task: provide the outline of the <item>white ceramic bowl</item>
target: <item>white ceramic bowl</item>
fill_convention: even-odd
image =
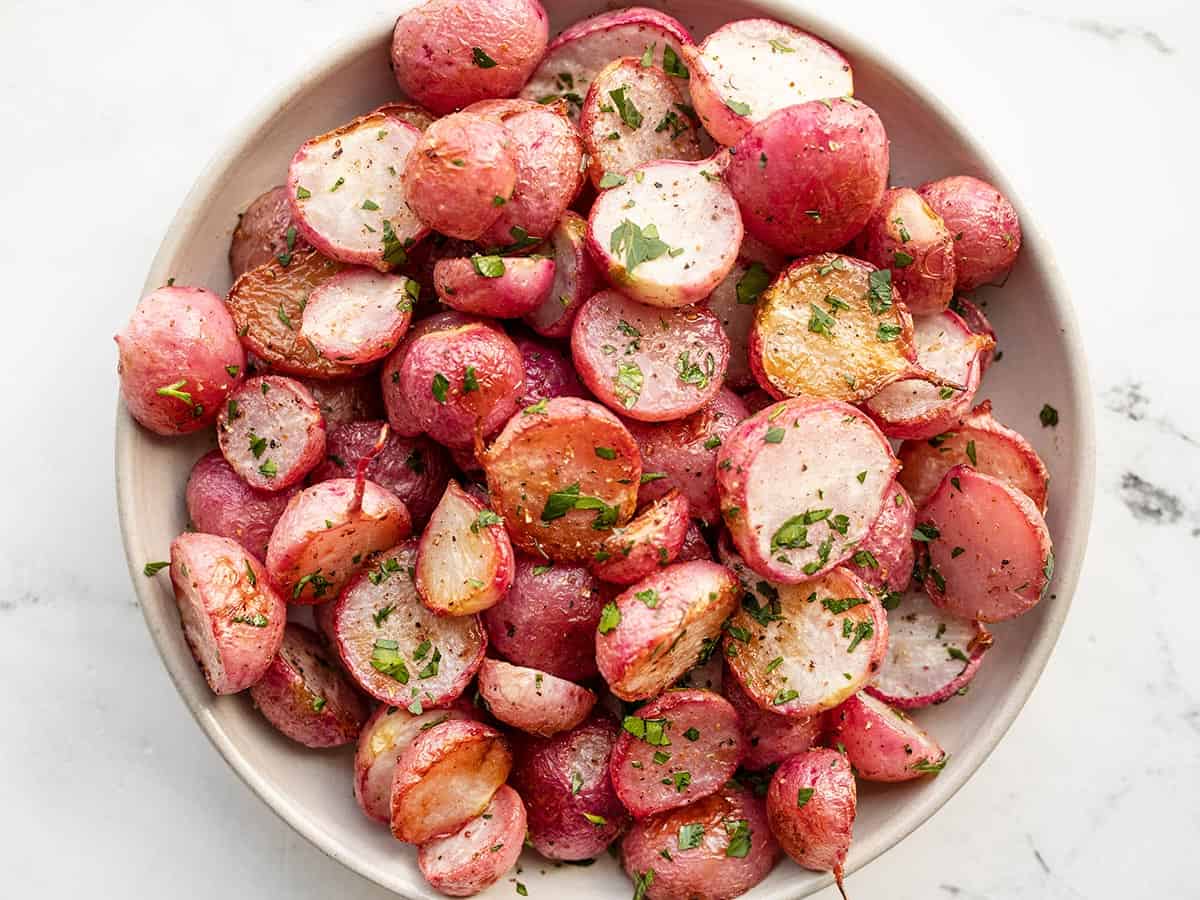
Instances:
[[[1057,569],[1051,593],[1033,613],[995,628],[996,643],[967,696],[915,716],[952,752],[951,762],[939,776],[900,786],[860,783],[858,813],[847,869],[852,872],[896,843],[925,821],[961,787],[1001,739],[1035,685],[1063,624],[1084,553],[1093,498],[1094,443],[1090,395],[1078,327],[1047,241],[995,166],[932,95],[887,66],[886,54],[802,12],[800,3],[681,0],[659,4],[702,36],[729,19],[765,14],[794,23],[831,41],[847,54],[855,69],[856,95],[879,111],[891,139],[891,183],[907,185],[954,173],[974,173],[996,184],[1018,204],[1024,233],[1022,256],[1003,291],[979,291],[1000,337],[1004,359],[987,374],[980,396],[993,399],[997,416],[1029,437],[1051,471],[1048,523],[1055,542]],[[415,854],[361,814],[351,795],[351,752],[309,751],[279,735],[254,711],[247,696],[213,697],[182,639],[177,610],[166,575],[148,580],[139,571],[146,560],[166,558],[169,542],[185,527],[184,484],[192,463],[214,443],[207,437],[166,440],[139,428],[121,407],[116,431],[116,471],[121,524],[131,575],[149,628],[182,697],[205,732],[247,785],[298,832],[356,872],[409,898],[438,898],[416,871]],[[225,254],[238,213],[263,190],[283,182],[288,161],[300,143],[398,95],[387,64],[390,21],[335,47],[232,137],[197,181],[171,226],[146,280],[147,292],[172,278],[224,292],[231,281]],[[522,876],[531,896],[629,897],[631,886],[606,853],[592,868],[557,867],[529,858]],[[750,896],[764,900],[807,896],[831,880],[784,862]],[[597,0],[555,0],[550,6],[553,33],[572,21],[607,7]],[[1040,427],[1038,413],[1044,401],[1059,408],[1062,423],[1055,429]],[[512,897],[513,885],[504,879],[490,893]]]

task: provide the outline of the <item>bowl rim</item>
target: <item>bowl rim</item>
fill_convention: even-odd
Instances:
[[[1038,248],[1030,261],[1052,288],[1053,302],[1064,323],[1061,339],[1073,379],[1068,388],[1077,417],[1072,476],[1078,490],[1063,530],[1054,541],[1073,548],[1066,565],[1057,571],[1058,595],[1034,641],[1027,645],[1013,688],[954,766],[939,775],[938,783],[949,787],[924,794],[869,840],[854,843],[846,869],[847,876],[881,856],[932,818],[974,775],[1002,740],[1039,681],[1068,616],[1087,549],[1095,492],[1095,424],[1089,373],[1076,311],[1048,240],[991,155],[976,139],[959,116],[919,79],[891,65],[876,51],[839,25],[791,0],[754,0],[763,15],[772,16],[820,36],[853,59],[873,59],[903,88],[948,124],[1018,210],[1025,242]],[[361,858],[351,847],[293,808],[291,799],[262,776],[239,749],[204,701],[210,699],[184,683],[181,666],[173,666],[167,651],[179,622],[160,612],[153,583],[142,576],[135,558],[134,488],[137,473],[132,450],[140,430],[118,397],[115,436],[115,473],[118,515],[127,567],[146,625],[175,687],[203,732],[240,779],[285,823],[319,849],[359,875],[388,890],[399,892],[394,870],[386,871]],[[394,16],[380,14],[333,44],[317,62],[283,83],[229,131],[192,186],[170,224],[147,273],[143,294],[165,282],[167,263],[183,249],[183,236],[206,208],[206,202],[225,171],[311,87],[379,43],[393,28]],[[834,882],[831,874],[811,882],[804,897]]]

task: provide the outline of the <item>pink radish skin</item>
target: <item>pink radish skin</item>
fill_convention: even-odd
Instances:
[[[468,897],[485,890],[516,864],[523,847],[527,820],[525,807],[520,796],[511,788],[506,785],[500,787],[482,814],[464,825],[453,835],[428,842],[419,847],[417,859],[421,873],[435,890],[452,897]]]
[[[746,693],[732,673],[726,672],[723,681],[723,694],[737,713],[744,740],[745,754],[741,763],[747,770],[758,771],[780,763],[792,756],[805,752],[815,744],[824,730],[824,718],[820,715],[803,718],[794,718],[766,711]]]
[[[122,397],[131,416],[154,433],[167,436],[194,432],[213,423],[229,392],[239,385],[247,362],[234,322],[220,297],[204,288],[162,287],[141,299],[124,330],[115,337],[119,352],[118,369]]]
[[[833,872],[841,891],[845,860],[849,848],[856,811],[856,784],[849,763],[843,755],[833,750],[818,747],[784,761],[772,778],[766,800],[766,809],[771,831],[784,851],[793,861],[807,869]]]
[[[649,576],[656,570],[675,561],[679,554],[690,523],[687,498],[677,492],[672,492],[642,511],[625,526],[613,530],[602,544],[592,568],[597,577],[612,583],[627,585],[635,583]]]
[[[755,388],[741,395],[741,399],[746,406],[750,414],[754,414],[770,406],[776,402],[775,398],[761,388]]]
[[[743,237],[737,263],[703,303],[719,317],[730,343],[730,359],[725,381],[726,387],[735,390],[747,390],[757,385],[749,361],[749,341],[755,315],[756,301],[762,289],[786,266],[787,259],[748,234]]]
[[[172,542],[170,573],[186,642],[214,694],[235,693],[255,684],[269,667],[282,641],[287,609],[260,562],[235,541],[214,535],[186,532]]]
[[[568,355],[555,343],[518,335],[512,338],[522,356],[524,365],[525,391],[518,403],[522,408],[530,406],[540,400],[558,397],[575,397],[584,398],[588,396],[580,381]]]
[[[935,493],[917,514],[918,528],[930,523],[939,533],[928,545],[924,586],[935,605],[959,617],[990,623],[1013,618],[1035,607],[1048,587],[1053,571],[1053,552],[1047,526],[1033,501],[1004,482],[961,465],[949,470]]]
[[[364,364],[384,358],[399,342],[410,324],[414,294],[419,293],[419,285],[404,276],[387,274],[363,267],[347,269],[314,289],[303,312],[301,336],[311,342],[321,355],[336,362]]]
[[[540,335],[551,338],[567,337],[570,333],[576,313],[584,301],[592,295],[599,275],[586,246],[587,222],[576,213],[567,210],[549,234],[550,246],[546,252],[553,251],[555,266],[555,278],[549,293],[540,306],[525,316],[524,321]]]
[[[523,258],[473,257],[438,260],[434,269],[435,287],[439,297],[446,305],[464,313],[497,318],[517,318],[532,312],[545,300],[554,280],[555,264],[552,259],[527,257]],[[497,276],[486,276],[480,272],[488,265],[500,268],[502,273]]]
[[[680,551],[676,559],[677,562],[684,562],[694,560],[712,560],[712,553],[705,537],[695,520],[690,519]]]
[[[221,450],[231,467],[254,489],[269,491],[283,491],[301,481],[324,457],[326,442],[325,425],[316,401],[305,387],[295,380],[279,376],[259,376],[247,380],[231,394],[218,416],[217,435]]]
[[[861,693],[850,698],[830,714],[833,723],[833,738],[843,747],[856,775],[869,781],[888,782],[908,781],[939,772],[949,758],[941,746],[902,712],[892,708],[867,694]]]
[[[298,232],[290,205],[286,185],[277,185],[256,198],[239,217],[230,245],[228,257],[232,274],[235,279],[245,272],[281,257],[287,258],[290,253],[307,248],[307,242]]]
[[[384,417],[384,408],[378,378],[374,374],[367,376],[334,380],[326,380],[301,377],[295,378],[308,389],[318,404],[327,429],[332,429],[351,422],[380,419]]]
[[[505,724],[528,733],[545,737],[574,728],[584,720],[595,705],[596,695],[587,689],[539,670],[517,666],[501,661],[488,659],[484,661],[478,676],[479,694],[490,714]]]
[[[189,519],[197,531],[235,540],[258,559],[265,558],[270,534],[292,496],[299,491],[298,487],[282,491],[270,492],[257,490],[249,486],[233,469],[217,449],[198,459],[188,479],[185,495]]]
[[[414,437],[423,433],[423,427],[417,417],[401,379],[401,371],[409,349],[416,339],[426,334],[460,328],[478,320],[453,310],[447,310],[430,316],[415,323],[398,346],[386,358],[380,374],[381,393],[389,425],[396,434],[405,437]]]
[[[362,698],[328,654],[319,636],[309,629],[290,622],[284,631],[282,645],[264,676],[251,687],[250,694],[254,704],[269,722],[284,735],[309,748],[325,748],[341,746],[355,741],[367,716],[367,708]]]
[[[626,724],[614,750],[610,767],[614,787],[621,801],[637,819],[690,804],[721,789],[736,770],[744,751],[737,712],[723,697],[709,690],[672,690],[638,708]],[[654,731],[661,727],[662,736],[655,734],[653,742],[635,736],[629,728],[645,729],[650,722]]]
[[[944,221],[953,238],[956,273],[956,290],[967,291],[1002,279],[1013,265],[1021,247],[1022,235],[1017,213],[1008,199],[996,188],[984,181],[970,176],[960,175],[925,183],[917,189],[922,198]]]
[[[951,300],[949,308],[960,316],[969,329],[975,334],[990,338],[994,345],[982,353],[980,359],[981,376],[985,374],[996,356],[995,343],[997,339],[997,334],[981,308],[966,297],[957,296]]]
[[[896,481],[886,493],[882,510],[868,533],[855,550],[845,567],[871,588],[893,592],[904,591],[910,583],[915,555],[912,538],[916,517],[915,506],[902,487]]]

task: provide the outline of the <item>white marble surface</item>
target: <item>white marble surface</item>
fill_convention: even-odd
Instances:
[[[87,3],[5,0],[0,5],[0,120],[6,124],[0,147],[0,268],[7,341],[1,378],[10,421],[2,448],[5,514],[0,525],[0,679],[7,711],[0,734],[0,895],[7,897],[269,897],[382,899],[387,896],[297,838],[232,775],[179,703],[134,605],[116,530],[111,460],[115,353],[109,338],[133,306],[159,239],[196,173],[231,128],[327,43],[391,6],[381,0],[223,0]],[[878,43],[947,101],[986,141],[1056,246],[1089,342],[1100,438],[1096,515],[1085,572],[1062,639],[1036,692],[1006,739],[974,779],[928,825],[849,882],[856,899],[1200,897],[1200,635],[1195,624],[1200,568],[1200,410],[1195,358],[1200,315],[1185,227],[1192,223],[1200,19],[1191,0],[1046,0],[1040,3],[815,0],[807,6]]]

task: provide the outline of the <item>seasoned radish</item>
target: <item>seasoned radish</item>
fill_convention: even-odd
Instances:
[[[991,416],[991,401],[984,401],[950,431],[930,437],[927,441],[908,441],[900,446],[899,456],[903,466],[899,480],[912,496],[913,502],[919,507],[930,498],[949,469],[959,464],[969,464],[982,473],[1001,480],[1028,496],[1043,514],[1046,508],[1049,474],[1038,454],[1023,436],[1002,424]]]
[[[436,120],[437,116],[418,104],[406,101],[392,101],[377,107],[373,112],[383,113],[400,120],[423,131]]]
[[[794,862],[808,869],[832,872],[844,897],[842,885],[845,859],[849,848],[856,811],[856,783],[849,763],[843,754],[831,749],[816,748],[786,760],[772,777],[766,799],[766,810],[771,831],[784,851]]]
[[[525,84],[547,48],[548,18],[539,0],[429,0],[399,16],[393,31],[391,47],[392,70],[402,91],[437,115],[444,115],[483,98],[513,96]]]
[[[887,653],[880,671],[866,689],[869,693],[891,705],[903,708],[918,708],[942,702],[961,692],[975,675],[992,643],[992,636],[979,621],[959,618],[935,607],[920,586],[889,603],[889,641]]]
[[[595,188],[606,189],[625,182],[625,173],[644,163],[667,159],[699,161],[703,156],[696,130],[675,80],[659,67],[643,66],[639,58],[627,56],[611,61],[596,75],[589,88],[582,108],[580,128],[589,158],[589,176]]]
[[[469,240],[479,239],[497,219],[502,206],[509,201],[516,183],[517,168],[503,124],[497,118],[469,113],[456,113],[438,120],[423,133],[404,174],[403,195],[412,211],[429,227],[447,236]]]
[[[916,511],[912,500],[898,483],[894,482],[886,493],[882,509],[865,538],[858,544],[846,566],[869,587],[890,592],[904,591],[911,579],[915,556],[912,538],[916,520]]]
[[[687,806],[664,812],[636,822],[622,843],[622,865],[638,887],[638,893],[649,900],[729,900],[747,893],[770,873],[779,856],[779,847],[770,831],[763,801],[731,781],[716,793]]]
[[[168,436],[193,432],[212,424],[228,393],[239,384],[247,361],[233,321],[220,298],[207,289],[169,286],[154,291],[140,301],[124,330],[115,337],[119,353],[118,372],[122,397],[130,414],[142,425],[155,433]]]
[[[272,492],[256,490],[246,483],[229,464],[217,449],[199,459],[193,467],[187,483],[185,495],[189,519],[197,531],[236,540],[259,560],[265,558],[268,541],[272,530],[297,488]]]
[[[401,372],[409,349],[416,339],[428,333],[458,329],[478,320],[453,310],[446,310],[429,316],[415,323],[398,346],[387,357],[380,372],[379,381],[383,401],[389,426],[396,434],[412,438],[423,433],[423,426],[417,418],[410,400],[407,386],[401,382]]]
[[[517,334],[513,339],[523,359],[524,371],[524,392],[517,402],[522,407],[532,406],[540,400],[563,396],[586,398],[587,394],[580,381],[569,357],[561,348],[559,344]]]
[[[249,691],[255,706],[274,727],[289,738],[311,748],[324,748],[341,746],[355,741],[368,714],[366,703],[328,654],[320,637],[314,631],[294,623],[288,623],[284,631],[282,645],[265,674]]]
[[[731,352],[725,380],[726,387],[736,390],[744,390],[757,386],[749,361],[749,342],[758,299],[788,261],[749,235],[744,235],[738,261],[729,273],[704,302],[719,318],[730,342]]]
[[[447,706],[463,693],[482,663],[487,643],[485,630],[477,617],[443,617],[423,607],[414,582],[414,570],[418,557],[415,538],[370,558],[371,568],[349,581],[333,607],[332,624],[338,653],[347,670],[365,692],[391,705],[403,707],[416,716],[423,708]]]
[[[661,11],[642,7],[629,7],[603,13],[574,23],[552,41],[536,70],[521,91],[521,96],[540,102],[547,102],[560,98],[570,103],[572,115],[577,115],[596,75],[614,59],[630,56],[648,59],[648,64],[658,66],[684,84],[689,75],[682,61],[682,48],[694,42],[683,24]]]
[[[447,306],[465,313],[500,318],[517,318],[532,312],[539,307],[548,295],[554,281],[555,263],[553,259],[541,257],[510,257],[476,255],[469,258],[452,258],[439,260],[434,267],[435,288],[439,297]]]
[[[594,711],[581,725],[548,738],[529,737],[518,740],[511,784],[524,796],[532,799],[528,809],[528,841],[537,852],[552,860],[584,860],[597,856],[622,833],[628,821],[628,814],[615,794],[610,777],[610,760],[619,730],[615,721],[606,714]]]
[[[172,542],[170,574],[186,641],[212,691],[218,694],[237,693],[261,679],[281,644],[286,618],[286,604],[271,583],[261,562],[230,538],[187,531]]]
[[[331,430],[341,425],[353,422],[382,419],[384,415],[384,407],[378,377],[373,375],[333,380],[328,380],[300,377],[296,377],[310,392],[318,404],[327,429]]]
[[[975,334],[991,338],[993,346],[981,354],[980,361],[981,375],[986,373],[996,355],[994,344],[997,338],[997,334],[981,308],[964,296],[957,296],[951,300],[949,308],[960,316],[968,328]]]
[[[807,751],[817,742],[824,729],[824,719],[820,714],[805,718],[794,718],[765,710],[745,692],[735,676],[727,671],[722,682],[724,695],[737,713],[746,751],[740,765],[751,771],[762,770],[778,764],[792,756]]]
[[[245,272],[276,259],[286,266],[293,252],[306,249],[308,244],[298,231],[293,218],[286,185],[277,185],[256,198],[239,217],[231,240],[228,257],[233,277],[237,278]]]
[[[772,580],[793,584],[819,577],[850,557],[879,514],[899,466],[886,439],[864,414],[846,404],[835,401],[798,398],[775,404],[743,421],[731,432],[718,451],[717,480],[724,519],[738,551],[754,571]]]
[[[493,650],[515,664],[535,668],[569,681],[581,681],[595,676],[595,633],[606,598],[587,569],[580,565],[558,562],[552,563],[543,558],[517,555],[513,584],[504,598],[482,614]]]
[[[512,766],[512,755],[505,737],[488,725],[467,719],[450,719],[418,734],[398,760],[394,770],[391,798],[391,829],[394,837],[404,842],[422,844],[432,839],[448,836],[485,811],[495,794],[507,779]]]
[[[719,635],[723,623],[736,606],[739,587],[736,577],[727,568],[709,561],[697,560],[671,565],[628,588],[604,608],[597,630],[596,663],[611,691],[622,700],[633,701],[654,697],[694,666]]]
[[[1005,482],[961,464],[947,471],[939,487],[918,512],[916,535],[927,542],[927,558],[923,567],[924,585],[935,605],[962,618],[996,622],[1015,617],[1034,607],[1048,589],[1053,570],[1053,551],[1045,522],[1033,501]]]
[[[913,335],[917,350],[917,362],[920,367],[945,379],[947,385],[938,387],[925,380],[907,379],[890,383],[865,402],[864,407],[888,437],[911,440],[929,438],[954,426],[971,408],[981,377],[980,355],[993,346],[990,338],[972,333],[958,315],[947,309],[938,314],[915,317]]]
[[[747,694],[766,711],[803,719],[832,708],[863,687],[879,671],[888,644],[888,618],[875,594],[846,570],[839,567],[818,580],[799,585],[757,583],[755,593],[747,593],[728,627],[724,645],[728,665]]]
[[[690,520],[688,524],[683,543],[676,561],[683,562],[697,559],[712,560],[712,552],[702,531],[695,520]]]
[[[514,554],[502,518],[451,479],[421,538],[415,573],[416,589],[426,607],[439,614],[453,616],[468,616],[495,605],[509,589],[514,576]]]
[[[355,797],[365,814],[373,820],[386,824],[390,822],[391,787],[396,763],[403,753],[418,735],[452,719],[476,719],[471,703],[463,701],[447,708],[425,710],[415,715],[400,707],[381,704],[362,728],[358,741],[354,764],[355,772],[354,791]]]
[[[411,518],[403,502],[390,492],[365,479],[365,471],[373,455],[379,452],[387,438],[384,431],[370,453],[359,461],[355,479],[339,478],[315,484],[293,497],[273,530],[268,546],[266,565],[278,587],[288,592],[292,603],[310,604],[335,596],[341,587],[364,563],[369,554],[394,546],[411,533]]]
[[[903,378],[918,377],[944,384],[942,378],[919,368],[912,320],[904,306],[896,301],[888,269],[877,270],[865,262],[837,254],[823,254],[795,261],[764,291],[759,299],[749,340],[750,365],[759,384],[778,399],[801,395],[856,403],[868,399],[889,384]]]
[[[476,894],[493,884],[516,863],[523,847],[527,824],[525,805],[516,791],[506,785],[499,788],[482,814],[465,824],[452,835],[427,842],[419,846],[417,860],[421,873],[434,889],[449,896],[466,897]]]
[[[409,326],[415,297],[419,295],[419,285],[407,277],[378,272],[369,268],[357,267],[346,270],[314,289],[303,311],[300,331],[302,339],[309,341],[323,357],[334,361],[355,364],[369,363],[384,357],[396,346]]]
[[[698,47],[684,47],[684,59],[693,77],[690,86],[693,103],[703,125],[718,143],[728,146],[736,144],[752,125],[783,108],[812,101],[853,95],[853,76],[848,60],[831,45],[793,26],[766,17],[729,22],[710,34]]]
[[[702,300],[722,281],[735,263],[743,234],[742,221],[732,194],[709,162],[658,161],[645,164],[628,173],[626,182],[601,193],[591,209],[587,247],[612,285],[633,299],[657,307],[682,307]]]
[[[746,230],[775,249],[792,256],[830,251],[842,247],[863,228],[884,194],[889,164],[888,140],[879,117],[870,107],[850,98],[813,101],[781,109],[756,124],[734,145],[725,178],[739,205]]]
[[[326,443],[325,426],[318,406],[311,394],[302,384],[290,378],[268,375],[248,379],[230,394],[218,417],[217,434],[221,452],[234,470],[254,489],[280,492],[296,484],[324,458]]]
[[[577,214],[568,210],[549,234],[548,240],[555,260],[555,278],[548,295],[539,306],[524,317],[524,321],[540,335],[552,338],[568,337],[578,309],[586,299],[592,295],[597,279],[597,271],[586,246],[587,222]]]
[[[572,356],[583,382],[604,404],[630,418],[645,421],[663,421],[691,415],[714,398],[722,385],[729,354],[729,342],[715,314],[701,307],[666,310],[639,303],[614,290],[598,292],[583,305],[575,319],[571,338]]]
[[[687,689],[669,691],[640,707],[623,721],[623,731],[612,754],[611,773],[614,787],[623,804],[637,819],[689,804],[720,790],[736,770],[743,753],[743,742],[737,713],[726,699],[708,690]]]
[[[586,718],[596,703],[596,696],[593,692],[564,679],[535,669],[512,665],[502,661],[487,659],[480,668],[478,680],[479,695],[492,715],[501,722],[529,733],[545,737],[574,728]]]
[[[917,189],[919,194],[942,219],[953,237],[957,291],[971,290],[1002,278],[1014,263],[1020,249],[1022,237],[1018,216],[1010,201],[995,187],[980,179],[965,175],[946,178],[924,184]]]
[[[679,554],[690,523],[688,499],[676,491],[672,491],[642,511],[626,525],[613,529],[596,554],[591,570],[602,580],[623,585],[633,584],[649,576],[657,569],[675,561]]]
[[[384,272],[405,262],[407,249],[428,231],[405,200],[400,187],[413,150],[422,139],[422,131],[400,119],[378,112],[362,116],[341,127],[303,143],[289,165],[287,184],[289,199],[298,228],[311,245],[324,254],[346,263],[372,266]]]
[[[866,693],[859,693],[845,701],[831,713],[833,739],[843,748],[856,776],[870,781],[897,782],[913,780],[928,774],[936,774],[945,766],[948,757],[940,745],[901,711],[890,707]]]
[[[513,544],[527,553],[562,562],[590,561],[611,528],[626,523],[634,511],[641,470],[640,454],[626,427],[610,412],[598,404],[577,398],[561,397],[539,402],[514,415],[480,460],[485,470],[494,510],[503,517]]]
[[[644,504],[659,499],[672,490],[678,490],[689,499],[689,514],[710,525],[720,520],[720,506],[716,483],[717,452],[733,428],[750,413],[735,394],[722,388],[708,404],[687,418],[661,423],[629,422],[629,428],[641,452],[644,474],[638,500]]]

